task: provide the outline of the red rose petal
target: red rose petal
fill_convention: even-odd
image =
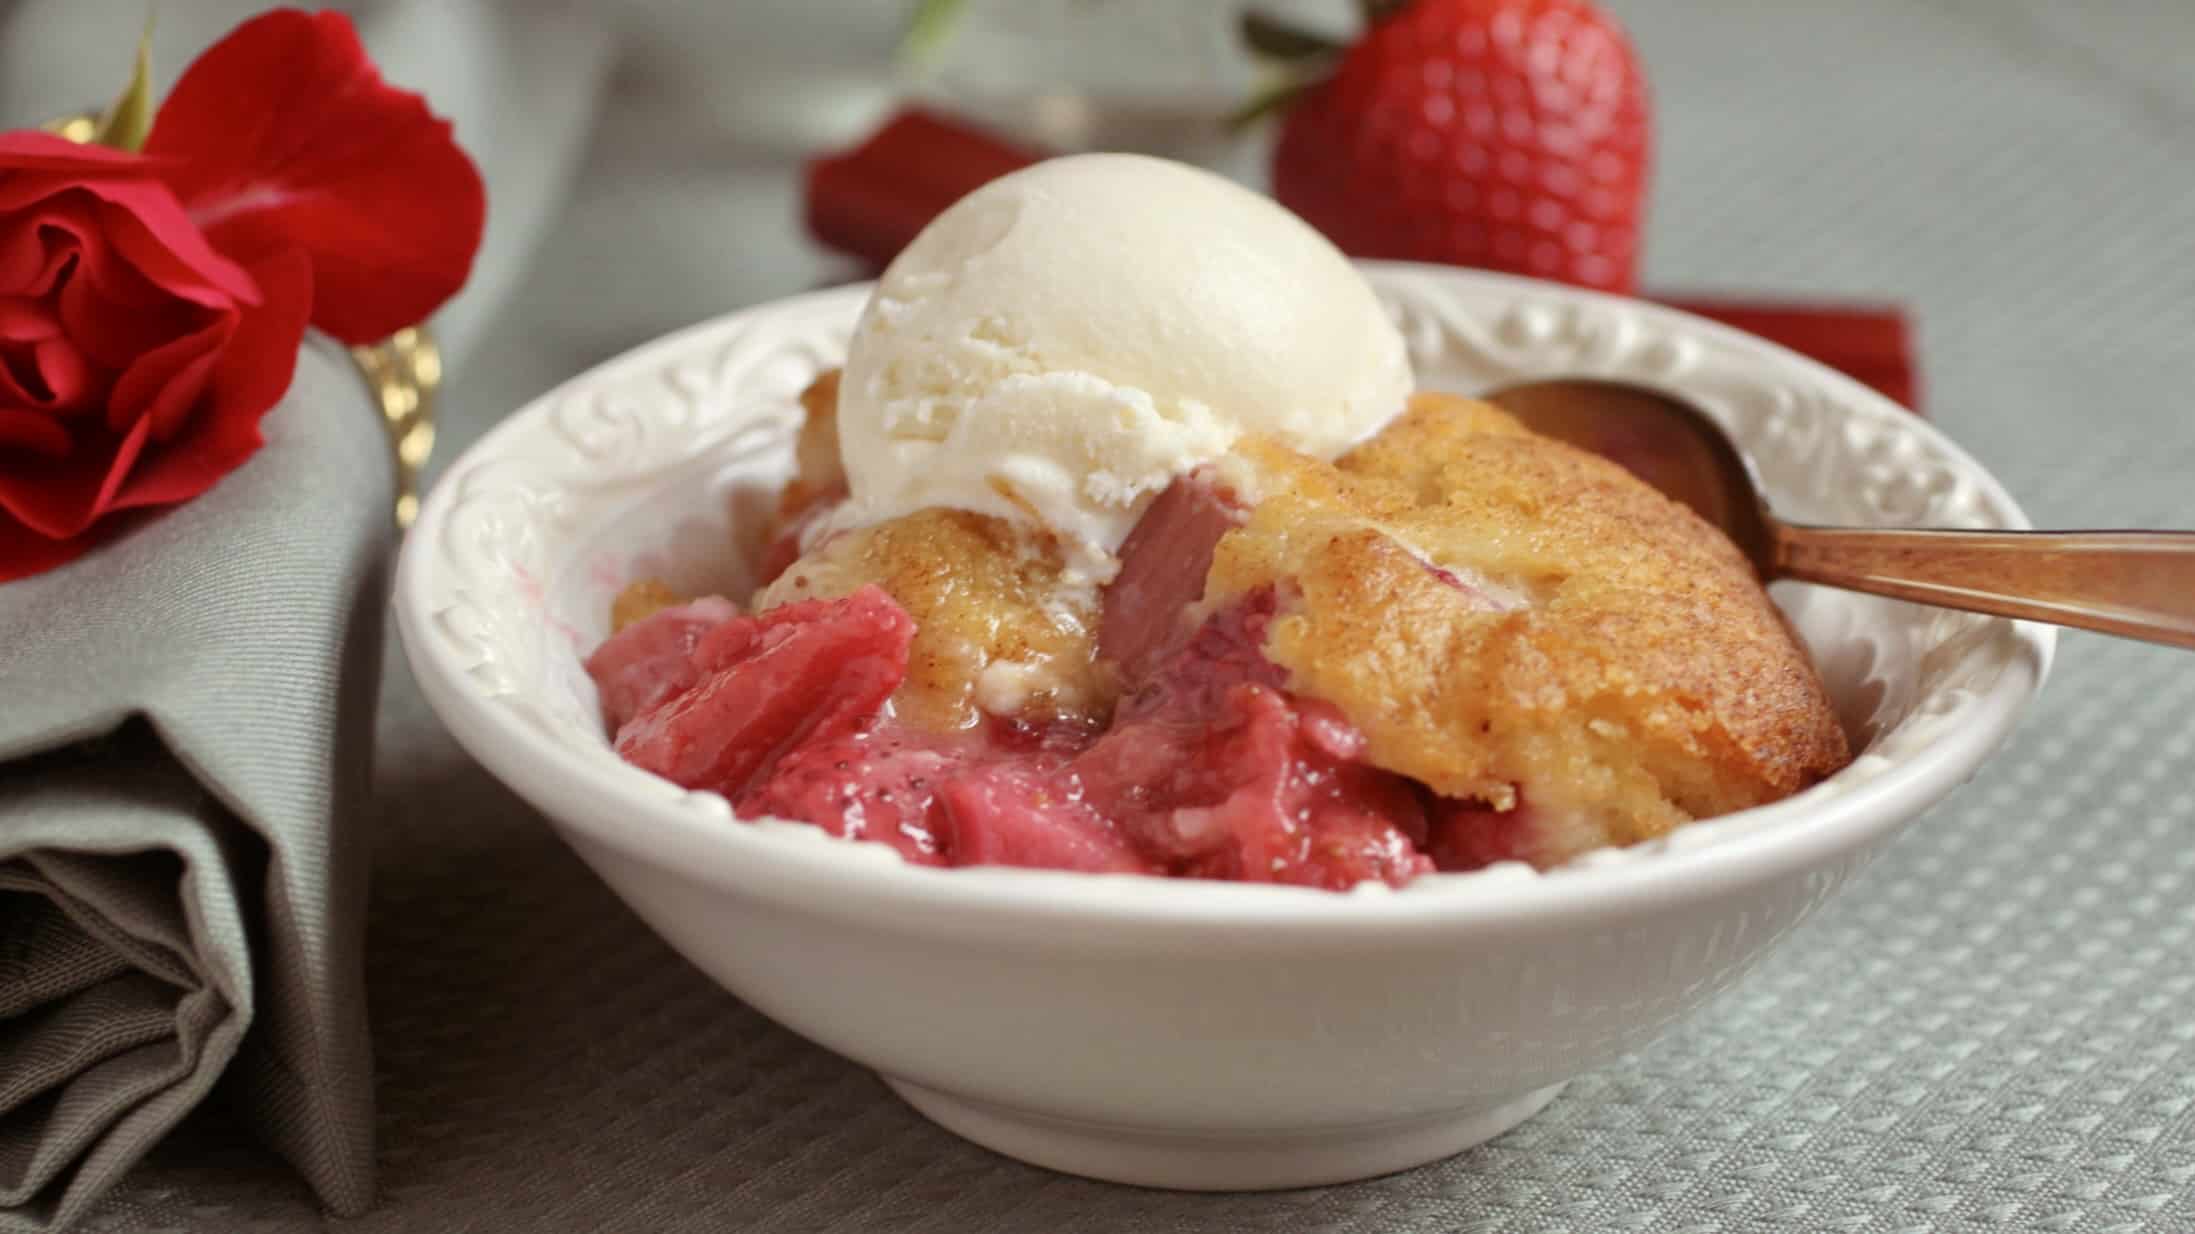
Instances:
[[[114,495],[107,509],[169,504],[197,496],[252,455],[263,443],[259,423],[288,390],[314,299],[312,266],[303,254],[291,250],[249,267],[262,292],[263,303],[238,317],[232,336],[219,354],[206,397],[187,432],[147,454],[144,463]]]
[[[106,296],[137,306],[149,306],[177,298],[214,308],[256,301],[256,291],[241,267],[212,249],[183,212],[170,191],[157,181],[115,181],[43,187],[32,204],[36,214],[11,220],[5,230],[18,235],[26,228],[37,231],[44,254],[29,253],[48,285],[71,254],[79,258],[79,273],[88,273]],[[25,287],[20,279],[7,289],[14,294],[41,294],[46,287]],[[11,177],[0,173],[0,198],[7,198]],[[26,254],[13,251],[11,265],[25,262]]]
[[[105,535],[88,533],[69,538],[57,539],[41,534],[0,511],[0,584],[52,570],[82,555],[103,541]]]
[[[6,254],[10,262],[42,261],[31,287],[17,286],[17,292],[43,295],[63,269],[71,272],[59,280],[59,318],[65,333],[95,364],[108,369],[122,369],[140,354],[202,324],[205,309],[227,310],[236,302],[255,303],[258,293],[246,272],[198,245],[199,253],[215,267],[207,276],[196,274],[163,247],[153,232],[124,210],[102,204],[94,193],[70,189],[41,204],[33,215],[18,215],[0,230],[18,236],[26,226],[43,234],[43,255]],[[156,283],[130,256],[139,252],[167,283]],[[190,229],[170,199],[168,225]]]
[[[106,416],[109,426],[118,432],[135,421],[160,397],[183,372],[219,351],[236,329],[236,316],[227,314],[197,331],[175,338],[134,358],[118,378],[107,400]],[[202,390],[207,369],[198,379],[198,387]]]
[[[81,352],[66,339],[54,338],[37,342],[32,349],[33,362],[39,377],[48,392],[47,404],[57,411],[75,409],[81,405],[94,386],[94,376]]]
[[[124,370],[146,352],[160,347],[179,336],[203,329],[207,311],[172,300],[151,308],[133,310],[99,298],[92,278],[78,277],[65,282],[57,299],[61,324],[69,339],[98,365],[109,370]]]
[[[97,518],[115,507],[116,498],[151,438],[151,419],[147,417],[136,422],[121,439],[119,446],[114,450],[99,483],[90,510],[89,518]]]
[[[41,381],[36,371],[34,358],[17,349],[0,350],[0,405],[23,406],[38,408],[43,412],[51,412],[49,392],[43,389]]]
[[[86,282],[102,300],[133,313],[175,307],[180,295],[185,303],[208,306],[256,302],[257,291],[241,271],[224,271],[206,286],[194,286],[182,275],[164,268],[173,254],[163,254],[135,217],[122,207],[102,202],[96,207],[95,234],[80,242],[82,253],[74,281]],[[147,266],[138,265],[138,253],[149,246],[156,251],[146,254]]]
[[[158,180],[120,178],[104,180],[62,181],[38,175],[0,175],[0,213],[37,206],[46,212],[44,225],[74,231],[80,243],[113,248],[162,290],[176,297],[212,306],[255,299],[255,291],[239,265],[214,249],[186,214],[170,189]]]
[[[484,189],[476,169],[418,95],[383,84],[346,16],[280,9],[245,23],[193,63],[166,97],[146,146],[146,154],[167,159],[160,172],[216,247],[248,264],[293,247],[309,253],[317,294],[312,323],[347,343],[367,343],[423,319],[463,284],[480,241],[485,215]]]
[[[73,271],[60,285],[57,308],[64,332],[96,365],[109,370],[124,370],[144,353],[204,326],[209,313],[234,311],[231,302],[217,298],[211,306],[168,296],[109,248],[96,230],[78,237],[78,257]],[[57,230],[72,230],[82,224],[72,220],[52,223]],[[250,280],[240,269],[238,273],[247,286]]]
[[[184,426],[210,384],[219,356],[217,351],[207,351],[193,358],[160,389],[143,417],[151,424],[151,435],[155,442],[171,441]]]
[[[124,176],[153,176],[157,170],[154,161],[143,156],[107,147],[76,142],[39,130],[0,131],[0,166],[15,170],[54,172],[66,174],[95,175],[105,178]]]
[[[112,436],[102,432],[95,441],[77,442],[64,458],[27,458],[0,451],[0,510],[39,534],[60,540],[82,533],[103,510],[103,489],[116,461],[125,467],[134,460],[149,425],[141,423],[133,441],[126,437],[117,446]]]
[[[167,443],[151,444],[154,416],[142,415],[119,437],[101,427],[94,439],[76,442],[66,458],[23,458],[0,451],[0,512],[34,533],[61,541],[81,535],[100,517],[125,508],[170,504],[198,496],[255,451],[261,442],[257,423],[288,387],[311,304],[310,268],[302,254],[290,253],[253,267],[248,275],[261,286],[264,303],[239,315],[188,423]],[[36,572],[24,562],[47,559],[17,545],[0,544],[0,575]]]
[[[58,199],[66,200],[71,191],[85,182],[79,179],[23,170],[0,160],[0,168],[5,168],[9,174],[0,178],[0,212],[14,212],[42,206]]]
[[[28,450],[49,458],[57,458],[69,453],[71,442],[68,432],[62,423],[46,412],[0,407],[0,448]]]
[[[18,212],[0,227],[0,291],[12,296],[39,297],[48,293],[62,270],[74,256],[77,248],[73,234],[56,232],[48,224],[48,209],[29,214]]]
[[[31,342],[57,336],[61,331],[60,323],[40,300],[21,297],[0,297],[0,341]]]
[[[106,203],[98,216],[100,229],[108,244],[140,273],[170,295],[214,307],[225,307],[232,303],[257,304],[257,291],[241,265],[214,249],[162,185],[109,185],[86,186]]]

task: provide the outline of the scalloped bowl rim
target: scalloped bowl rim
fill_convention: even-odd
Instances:
[[[844,300],[849,320],[870,286],[864,282],[777,300],[695,324],[632,348],[529,402],[472,445],[427,496],[399,561],[394,606],[409,660],[432,706],[464,748],[559,827],[643,863],[809,910],[864,916],[890,910],[907,927],[966,928],[973,914],[995,930],[1000,920],[1100,922],[1110,928],[1245,924],[1292,945],[1400,924],[1577,922],[1696,901],[1807,868],[1877,841],[1950,793],[2005,741],[2048,675],[2057,630],[2034,623],[2004,621],[1993,635],[2011,650],[1997,679],[1970,701],[1965,718],[1912,755],[1832,794],[1817,786],[1785,800],[1684,826],[1667,837],[1540,872],[1514,862],[1474,872],[1425,876],[1400,890],[1373,883],[1342,893],[1292,886],[994,867],[935,868],[907,864],[885,846],[840,840],[804,823],[734,820],[721,796],[689,792],[634,767],[574,764],[563,746],[473,685],[447,644],[429,633],[431,556],[417,547],[439,531],[452,505],[453,478],[536,430],[555,403],[572,389],[655,367],[732,327]],[[1520,277],[1412,263],[1365,262],[1368,273],[1450,280],[1548,301],[1616,307],[1676,333],[1738,346],[1848,403],[1889,410],[1938,456],[1978,488],[2002,527],[2024,529],[2032,525],[1998,481],[1936,427],[1841,373],[1753,335],[1672,308]],[[692,809],[694,797],[720,808]]]

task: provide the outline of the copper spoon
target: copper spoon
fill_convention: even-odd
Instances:
[[[1749,559],[1764,581],[1787,578],[1954,609],[2043,622],[2195,649],[2195,531],[1993,531],[1819,527],[1786,523],[1774,517],[1736,445],[1709,416],[1675,398],[1641,386],[1589,380],[1551,380],[1512,386],[1485,397],[1542,433],[1612,458],[1722,529]]]

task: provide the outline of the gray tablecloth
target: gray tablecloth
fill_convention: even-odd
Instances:
[[[443,734],[394,660],[385,700],[368,970],[378,1056],[383,1202],[345,1230],[1505,1231],[2189,1231],[2195,1215],[2195,657],[2074,634],[2044,699],[2009,749],[1729,995],[1652,1047],[1573,1084],[1545,1113],[1505,1137],[1446,1163],[1366,1184],[1260,1196],[1182,1196],[1077,1181],[1001,1160],[931,1128],[860,1070],[767,1023],[678,960]],[[2178,0],[2121,0],[2083,12],[2051,0],[1868,0],[1806,5],[1733,0],[1616,0],[1655,74],[1662,138],[1647,270],[1656,288],[1899,298],[1918,314],[1931,414],[1997,471],[2046,525],[2195,525],[2195,7]],[[690,107],[656,74],[639,72],[598,131],[588,179],[540,266],[452,392],[452,447],[555,378],[660,328],[813,284],[835,268],[800,245],[784,145],[731,139],[737,116]],[[208,1118],[159,1152],[91,1224],[109,1230],[289,1230],[318,1221],[303,1190],[230,1128]]]

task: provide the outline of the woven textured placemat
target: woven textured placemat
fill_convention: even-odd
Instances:
[[[2195,1215],[2195,657],[2075,634],[2031,719],[2011,747],[1730,993],[1650,1048],[1576,1082],[1536,1120],[1453,1161],[1365,1184],[1256,1196],[1188,1196],[1110,1187],[1014,1165],[931,1128],[859,1069],[802,1042],[726,996],[655,941],[538,822],[450,745],[392,661],[369,963],[380,1081],[383,1200],[356,1231],[1498,1231],[1517,1234],[1610,1231],[2189,1231]],[[2128,0],[2095,14],[2041,0],[1766,5],[1744,0],[1618,0],[1654,71],[1663,132],[1648,274],[1657,288],[1897,297],[1917,315],[1930,414],[1992,466],[2042,523],[2195,527],[2195,103],[2195,8]],[[91,1225],[110,1230],[288,1230],[316,1220],[302,1189],[211,1116],[155,1156]],[[597,287],[606,313],[647,322],[650,289],[608,273]],[[631,201],[640,151],[612,121],[602,154],[626,181],[598,192]],[[725,304],[791,291],[784,265],[764,277],[723,269]],[[522,319],[505,330],[508,386],[545,364]],[[792,246],[791,222],[742,243]],[[581,199],[574,227],[610,207]],[[571,285],[553,258],[542,287]]]

